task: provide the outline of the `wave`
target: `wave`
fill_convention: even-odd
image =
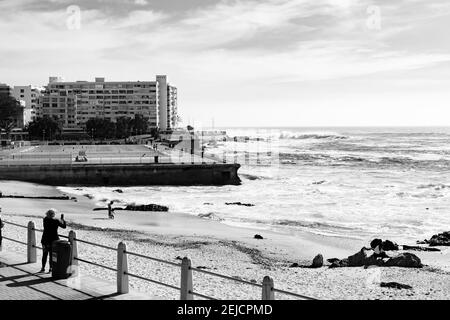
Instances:
[[[293,139],[297,140],[316,139],[330,139],[334,140],[341,139],[348,139],[349,137],[336,134],[324,134],[326,133],[321,134],[317,133],[317,134],[313,133],[309,134],[305,133],[282,132],[279,136],[279,139]]]
[[[327,154],[323,154],[317,153],[313,154],[305,153],[280,153],[280,163],[292,163],[307,162],[314,165],[329,165],[333,166],[342,165],[359,165],[372,167],[381,166],[405,166],[413,168],[425,168],[429,167],[436,168],[450,168],[450,160],[446,159],[431,160],[427,159],[413,159],[409,157],[380,157],[372,156],[368,157],[358,156],[334,156]]]
[[[442,184],[430,184],[426,185],[420,185],[416,188],[421,189],[429,189],[440,190],[448,188],[450,188],[450,185]]]
[[[328,223],[316,222],[311,222],[301,221],[282,219],[284,220],[277,220],[273,221],[272,225],[287,226],[300,227],[312,229],[322,229],[348,231],[352,231],[357,230],[354,228],[345,226],[341,226],[333,224]]]
[[[265,178],[263,176],[259,176],[250,174],[246,174],[240,173],[239,176],[249,180],[261,180]]]

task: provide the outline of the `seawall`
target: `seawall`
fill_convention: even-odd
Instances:
[[[0,166],[0,180],[8,180],[23,181],[56,186],[71,185],[116,186],[180,185],[184,186],[191,185],[240,185],[240,180],[237,173],[240,164],[153,164],[82,164],[70,165],[66,164],[58,165],[22,165]]]

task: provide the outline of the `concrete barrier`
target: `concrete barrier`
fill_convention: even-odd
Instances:
[[[30,182],[49,185],[82,185],[105,186],[136,186],[159,185],[180,185],[184,186],[193,185],[237,185],[241,183],[237,172],[240,166],[239,164],[102,164],[69,165],[63,164],[61,165],[32,165],[22,166],[18,165],[4,166],[0,166],[0,180],[10,180]]]

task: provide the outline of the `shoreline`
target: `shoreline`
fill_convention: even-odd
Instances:
[[[250,280],[261,281],[264,275],[269,275],[274,278],[276,287],[302,294],[331,299],[413,298],[445,298],[450,296],[450,287],[445,291],[441,286],[450,283],[450,271],[448,259],[445,252],[415,252],[428,267],[422,269],[388,268],[379,268],[384,278],[412,285],[416,289],[418,285],[432,288],[431,293],[421,292],[411,296],[409,290],[388,289],[365,285],[366,281],[374,269],[350,268],[330,269],[326,266],[318,269],[290,268],[291,263],[302,265],[310,264],[314,256],[321,252],[325,260],[331,258],[343,258],[355,253],[368,244],[362,240],[329,237],[316,235],[305,231],[289,235],[277,233],[273,231],[231,226],[212,220],[204,219],[196,216],[174,212],[154,212],[118,211],[114,220],[107,219],[107,212],[91,210],[98,206],[93,200],[78,196],[76,200],[22,199],[7,198],[0,199],[3,219],[24,223],[33,218],[38,229],[42,226],[40,220],[48,208],[54,208],[65,215],[69,229],[61,230],[64,235],[71,229],[77,230],[77,237],[116,247],[119,241],[124,240],[131,249],[162,259],[176,262],[178,257],[187,256],[191,258],[194,266],[202,266],[215,272],[241,277]],[[54,187],[19,182],[0,181],[0,189],[3,193],[40,196],[63,196],[66,195]],[[103,256],[97,248],[87,248],[83,247],[89,257],[106,261],[111,265],[115,264],[114,257]],[[140,262],[132,265],[145,273],[148,263]],[[205,290],[211,290],[212,280],[198,283]],[[88,271],[113,280],[110,276],[86,266]],[[167,291],[152,287],[165,297],[171,298]],[[223,294],[225,283],[221,283],[217,289],[219,296]],[[161,276],[171,279],[179,275],[167,273]],[[241,292],[243,300],[248,298],[249,290]],[[261,240],[252,238],[256,234],[260,234],[265,238]],[[136,284],[139,289],[148,289],[148,285]],[[430,280],[435,277],[440,279]]]

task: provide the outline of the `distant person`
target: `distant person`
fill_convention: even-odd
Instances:
[[[46,212],[46,217],[44,217],[43,222],[44,229],[41,241],[43,247],[42,266],[40,272],[44,272],[47,258],[49,255],[49,272],[53,271],[52,270],[52,243],[57,240],[59,240],[58,231],[58,227],[66,229],[66,223],[64,219],[64,215],[62,213],[60,219],[55,218],[56,214],[56,210],[51,209]]]
[[[1,207],[0,210],[0,252],[2,248],[2,230],[4,226],[4,224],[2,220],[1,213]]]
[[[114,208],[112,208],[112,206],[114,202],[115,201],[110,201],[108,204],[108,218],[113,219],[114,219]]]

